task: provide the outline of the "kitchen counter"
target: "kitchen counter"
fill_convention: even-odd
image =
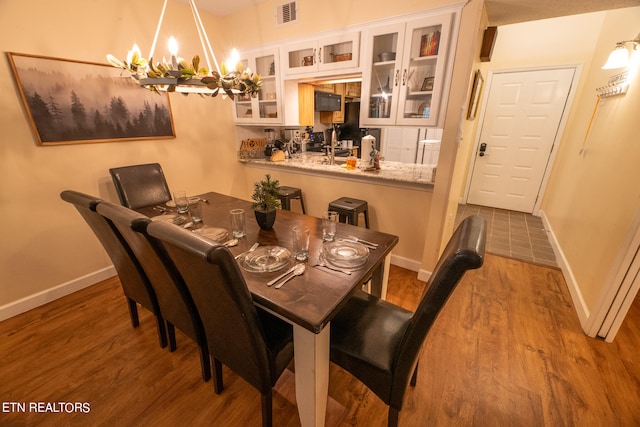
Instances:
[[[395,186],[416,188],[426,190],[432,190],[437,165],[407,164],[409,163],[380,161],[380,170],[370,171],[358,168],[354,170],[346,170],[346,158],[336,158],[336,164],[332,165],[328,164],[328,159],[324,154],[316,153],[303,153],[292,158],[281,161],[271,161],[265,158],[252,158],[248,159],[240,158],[239,161],[250,166],[264,167],[291,171],[301,173],[319,175],[331,175],[337,178],[367,182],[377,181],[381,184]]]

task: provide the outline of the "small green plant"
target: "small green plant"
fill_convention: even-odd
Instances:
[[[278,180],[272,180],[269,174],[266,174],[265,179],[254,183],[254,191],[252,197],[253,201],[252,208],[259,211],[270,211],[274,210],[280,206],[280,201],[278,198],[279,188],[280,188]]]

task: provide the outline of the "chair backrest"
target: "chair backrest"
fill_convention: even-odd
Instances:
[[[270,393],[272,373],[264,332],[250,292],[235,260],[227,248],[197,234],[165,222],[155,221],[146,228],[150,236],[157,239],[167,251],[181,275],[193,298],[203,323],[209,348],[211,355],[247,381],[261,393]]]
[[[109,170],[122,205],[132,209],[138,209],[143,207],[161,204],[171,200],[171,194],[160,164],[156,163],[112,168]]]
[[[125,240],[145,272],[155,292],[164,319],[173,324],[197,343],[204,342],[204,331],[195,306],[189,292],[183,283],[170,259],[155,250],[146,236],[147,226],[152,222],[150,218],[128,208],[107,202],[102,202],[97,207],[97,212],[109,220]]]
[[[436,318],[467,270],[476,269],[482,266],[484,258],[486,235],[486,221],[481,216],[472,216],[464,219],[454,232],[447,244],[431,276],[424,294],[406,330],[395,361],[395,372],[391,395],[392,406],[401,407],[402,399],[423,343]]]
[[[158,303],[154,292],[144,271],[128,245],[113,225],[101,215],[96,212],[97,206],[103,203],[101,199],[75,191],[65,190],[60,195],[63,200],[74,205],[77,210],[90,227],[103,246],[112,261],[115,268],[118,273],[124,294],[128,297],[154,313],[159,314]]]

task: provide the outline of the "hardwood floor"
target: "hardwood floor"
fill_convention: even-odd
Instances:
[[[484,268],[468,273],[440,315],[423,348],[417,386],[408,392],[400,419],[400,427],[433,425],[440,426],[640,426],[640,304],[635,304],[612,345],[584,336],[559,270],[487,254]],[[141,327],[131,329],[125,301],[116,278],[109,280],[0,323],[0,394],[2,402],[0,421],[1,426],[91,426],[172,425],[260,426],[260,394],[225,368],[225,392],[215,396],[211,382],[201,382],[197,348],[185,337],[178,334],[178,349],[173,353],[159,347],[152,316],[141,308]],[[331,366],[330,391],[328,426],[386,426],[387,407],[360,383],[339,368]],[[413,310],[425,286],[413,272],[392,266],[388,300]],[[299,427],[293,395],[293,374],[286,371],[274,394],[274,426]],[[48,413],[29,411],[31,402],[51,403]],[[80,402],[85,412],[64,413],[70,408],[57,402]],[[25,403],[25,412],[20,412],[20,406],[11,402]]]

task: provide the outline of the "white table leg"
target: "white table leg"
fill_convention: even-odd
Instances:
[[[295,384],[296,400],[302,427],[324,427],[327,406],[329,377],[330,325],[326,326],[318,335],[300,326],[294,325]]]
[[[384,300],[386,300],[387,291],[390,266],[390,259],[391,259],[390,255],[385,256],[384,265],[384,269],[382,283],[382,288],[380,298]]]

